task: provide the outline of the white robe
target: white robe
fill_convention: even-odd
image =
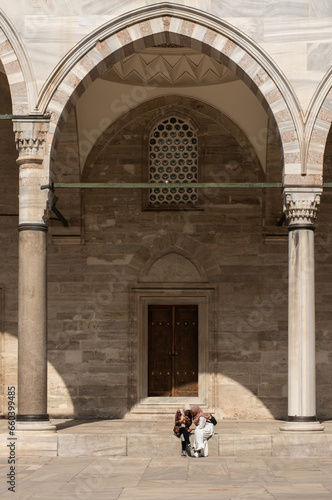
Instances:
[[[208,440],[214,433],[214,425],[211,423],[206,421],[205,417],[200,417],[198,425],[195,430],[195,438],[194,447],[196,451],[202,450],[200,451],[204,457],[208,456]]]

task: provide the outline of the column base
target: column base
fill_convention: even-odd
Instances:
[[[50,432],[55,433],[56,431],[56,426],[49,421],[51,420],[28,421],[30,420],[17,420],[16,422],[15,429],[15,433],[24,433],[25,431],[29,431],[29,433],[34,432]]]
[[[324,427],[320,422],[316,420],[317,421],[288,421],[281,425],[280,427],[280,431],[285,432],[322,432],[324,431]]]

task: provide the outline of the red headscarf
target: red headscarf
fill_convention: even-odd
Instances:
[[[200,417],[205,417],[203,418],[209,419],[211,418],[211,414],[207,413],[204,413],[198,405],[195,405],[191,408],[191,412],[193,417],[193,421],[196,426],[197,424],[198,426]]]

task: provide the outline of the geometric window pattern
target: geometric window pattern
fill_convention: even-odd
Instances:
[[[149,183],[158,183],[162,182],[175,183],[197,183],[198,156],[197,151],[197,134],[191,125],[182,119],[172,115],[158,123],[151,131],[149,140],[150,176]],[[159,205],[197,205],[198,201],[197,188],[154,188],[150,189],[149,204],[154,206]]]

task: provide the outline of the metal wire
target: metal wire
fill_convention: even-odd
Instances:
[[[53,184],[53,188],[80,188],[78,189],[93,188],[130,189],[146,189],[165,188],[169,189],[176,188],[202,188],[206,189],[211,188],[238,188],[245,189],[252,188],[250,189],[261,188],[282,188],[284,184],[277,182],[269,182],[247,183],[216,183],[212,182],[202,183],[114,183],[110,182],[102,183],[64,183],[61,182]]]

